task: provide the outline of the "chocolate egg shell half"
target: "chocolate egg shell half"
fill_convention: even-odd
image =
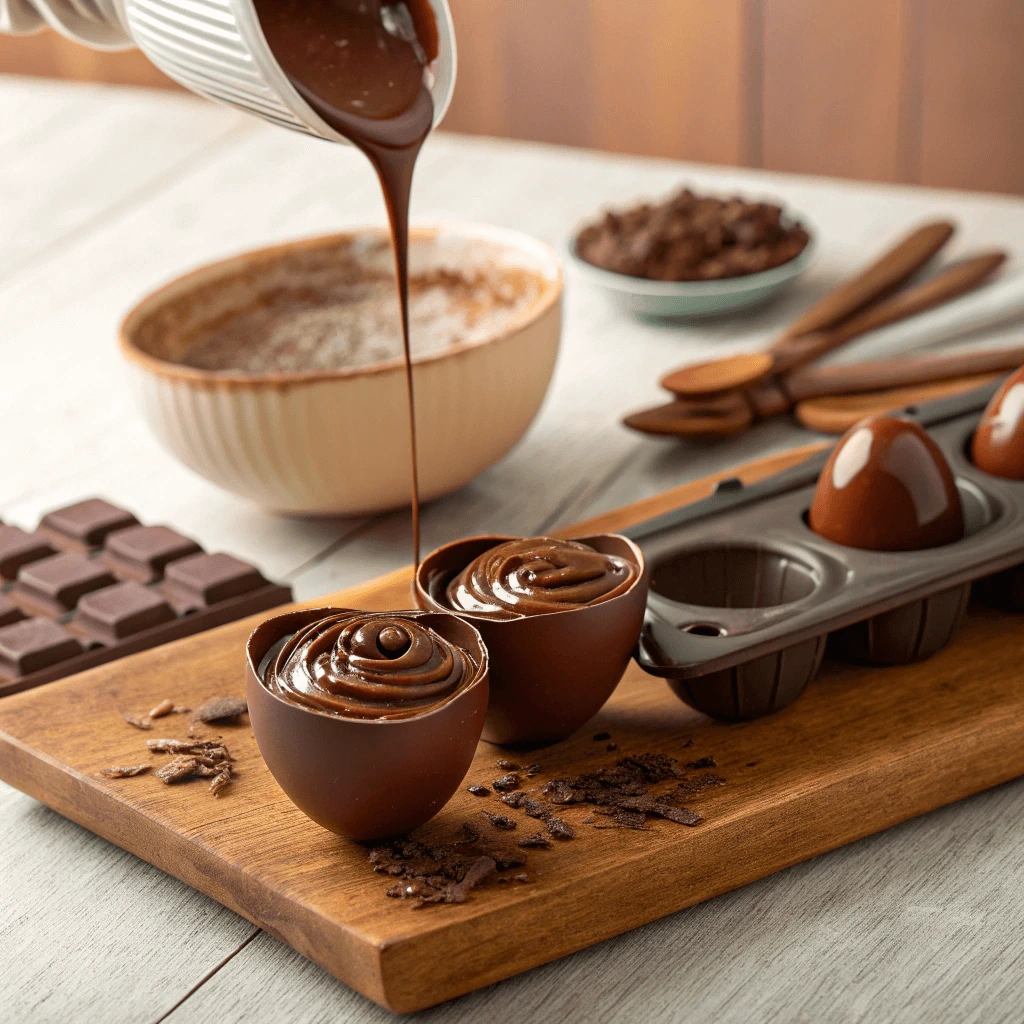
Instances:
[[[567,737],[598,712],[618,684],[630,660],[642,628],[649,578],[640,548],[623,536],[606,534],[575,539],[603,553],[627,559],[639,569],[633,585],[621,595],[586,607],[509,619],[494,619],[466,612],[456,613],[480,631],[490,656],[490,700],[482,738],[496,744],[526,746],[551,744]],[[515,537],[481,536],[460,540],[431,552],[420,565],[416,578],[416,601],[422,608],[448,610],[444,595],[448,583],[482,553]]]
[[[331,608],[294,611],[267,620],[254,630],[247,644],[247,693],[250,719],[259,750],[276,781],[298,808],[324,828],[358,841],[375,841],[407,834],[433,817],[459,788],[471,764],[482,731],[488,700],[488,656],[479,633],[468,623],[451,614],[415,611],[394,613],[403,618],[413,618],[470,654],[478,669],[472,682],[439,708],[415,717],[387,720],[357,719],[321,712],[286,701],[266,688],[260,676],[261,665],[276,643],[324,617],[354,610]]]
[[[1009,377],[991,399],[974,434],[971,445],[972,462],[985,473],[1007,479],[1024,481],[1024,367]]]
[[[876,551],[906,551],[926,549],[959,541],[964,535],[962,507],[952,470],[938,445],[916,422],[896,417],[875,416],[857,423],[837,444],[821,473],[809,514],[809,525],[816,534],[843,546]]]

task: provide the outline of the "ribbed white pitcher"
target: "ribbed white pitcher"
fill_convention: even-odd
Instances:
[[[137,46],[162,72],[199,95],[244,109],[274,123],[332,141],[346,141],[313,111],[291,84],[268,47],[251,0],[0,0],[0,32],[19,34],[33,32],[47,25],[72,39],[96,49],[124,49]],[[442,120],[450,102],[456,77],[456,46],[448,0],[428,0],[435,14],[439,38],[439,55],[430,67],[435,126]]]

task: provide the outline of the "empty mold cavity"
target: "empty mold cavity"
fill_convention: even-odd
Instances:
[[[783,606],[809,598],[820,585],[820,576],[812,566],[789,555],[771,549],[748,546],[722,546],[684,552],[673,555],[656,564],[652,574],[651,589],[660,596],[675,602],[712,608],[756,609]],[[698,623],[686,630],[701,635],[722,635],[700,632],[707,624]]]

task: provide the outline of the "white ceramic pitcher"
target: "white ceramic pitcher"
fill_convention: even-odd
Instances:
[[[0,32],[19,34],[35,31],[46,25],[79,42],[96,49],[140,48],[157,67],[176,81],[200,95],[244,109],[274,123],[332,141],[346,141],[313,111],[291,84],[268,47],[251,0],[0,0]],[[448,0],[428,0],[435,14],[439,37],[439,55],[430,68],[435,127],[444,115],[451,100],[456,74],[456,46]]]

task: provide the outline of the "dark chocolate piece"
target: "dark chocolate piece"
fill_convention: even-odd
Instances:
[[[29,533],[14,526],[0,525],[0,578],[14,580],[22,566],[56,554],[54,547],[44,537],[37,533]]]
[[[108,644],[161,624],[175,620],[176,616],[167,601],[159,593],[136,582],[126,582],[101,589],[87,595],[80,600],[72,625],[73,630]]]
[[[558,839],[563,840],[570,840],[575,838],[575,831],[569,823],[563,819],[555,816],[551,816],[545,821],[545,826],[549,834]]]
[[[98,773],[101,777],[113,779],[122,778],[135,777],[148,772],[153,766],[147,763],[128,766],[113,766],[102,770]]]
[[[215,554],[196,554],[171,563],[166,569],[163,589],[171,603],[179,612],[201,609],[249,592],[265,585],[266,581],[254,567],[230,555],[219,553]]]
[[[0,627],[7,626],[24,619],[28,616],[5,595],[0,592]]]
[[[686,764],[687,768],[696,770],[700,769],[717,767],[717,763],[714,757],[706,756]]]
[[[505,793],[517,789],[520,785],[521,781],[519,775],[514,772],[511,772],[491,782],[493,788],[499,792]]]
[[[48,513],[42,520],[39,528],[63,547],[80,551],[100,546],[108,536],[115,531],[136,525],[138,521],[134,515],[102,499],[93,498]]]
[[[18,580],[12,592],[15,598],[30,610],[59,616],[73,610],[81,598],[92,592],[115,584],[116,580],[108,570],[94,561],[79,553],[62,553],[22,567],[18,574]]]
[[[491,825],[498,829],[505,830],[514,830],[517,826],[516,822],[511,818],[505,815],[496,814],[485,811],[480,812],[490,821]]]
[[[506,759],[498,759],[496,762],[496,766],[506,772],[518,770],[521,767],[516,763]]]
[[[245,698],[229,697],[220,696],[209,699],[194,711],[193,720],[209,723],[227,721],[234,719],[247,712],[248,706]]]
[[[151,583],[163,578],[166,566],[172,562],[201,552],[201,548],[192,540],[165,526],[149,526],[139,525],[117,531],[107,538],[102,558],[120,577],[143,583]]]
[[[534,847],[539,848],[551,848],[553,845],[550,838],[543,832],[538,832],[518,841],[516,845],[526,848]]]
[[[0,675],[16,677],[46,668],[82,653],[83,649],[79,641],[58,624],[46,618],[33,618],[0,628]]]
[[[525,775],[529,778],[532,778],[539,774],[543,769],[541,763],[535,763],[527,766],[524,770]]]
[[[475,796],[482,797],[490,796],[491,791],[486,786],[480,785],[471,785],[466,788],[468,792]]]

